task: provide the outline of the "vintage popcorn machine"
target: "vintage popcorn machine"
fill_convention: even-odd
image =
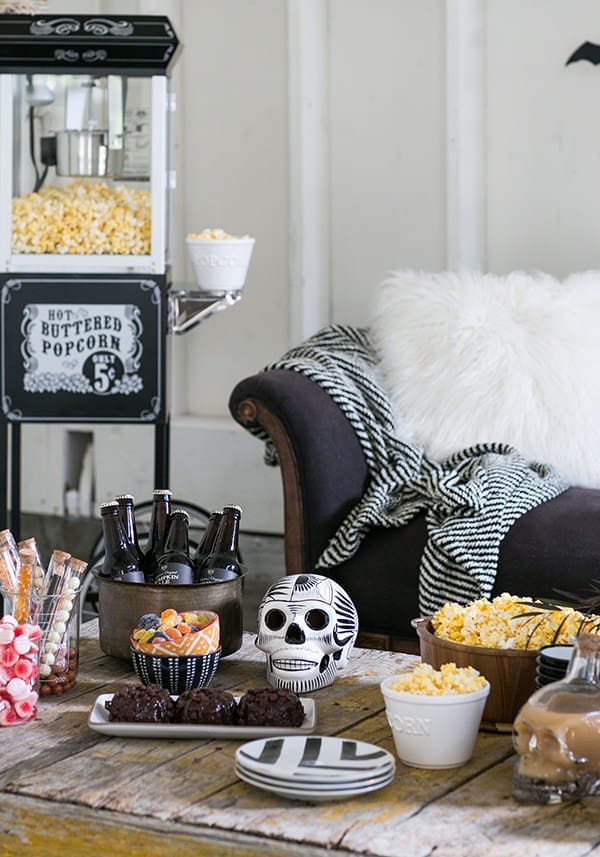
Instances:
[[[168,198],[173,182],[169,162],[169,115],[173,105],[168,76],[178,51],[178,39],[168,19],[162,16],[21,15],[0,15],[0,224],[0,373],[1,395],[0,432],[0,483],[7,485],[9,439],[13,514],[19,508],[20,426],[23,422],[141,423],[155,426],[155,484],[168,484],[168,417],[165,399],[169,275],[168,236]],[[7,516],[4,495],[0,501],[0,522]]]

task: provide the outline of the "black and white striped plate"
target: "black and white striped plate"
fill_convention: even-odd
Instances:
[[[333,785],[329,788],[314,786],[306,786],[302,788],[286,787],[283,782],[270,782],[241,769],[236,766],[236,774],[243,781],[253,786],[289,799],[305,801],[327,801],[345,799],[364,794],[384,787],[393,781],[395,772],[391,771],[384,776],[351,785],[337,787]]]
[[[241,778],[258,785],[271,786],[300,793],[317,791],[326,794],[332,791],[354,791],[358,788],[383,785],[393,779],[394,770],[390,769],[372,776],[357,779],[340,781],[336,779],[326,782],[300,781],[296,780],[283,782],[280,778],[271,777],[253,772],[236,765],[234,770]]]
[[[395,760],[391,753],[375,745],[355,740],[326,736],[296,736],[264,738],[246,743],[238,748],[235,755],[237,766],[243,771],[268,777],[280,781],[288,789],[292,783],[300,782],[329,785],[332,781],[347,783],[352,780],[355,784],[371,777],[394,772]]]

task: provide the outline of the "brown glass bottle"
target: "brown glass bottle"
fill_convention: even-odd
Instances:
[[[144,566],[144,555],[140,547],[137,531],[134,508],[134,496],[130,494],[120,494],[115,497],[115,500],[119,506],[121,521],[126,532],[133,549],[134,554],[138,560],[142,570]]]
[[[162,556],[157,561],[157,568],[154,583],[158,585],[171,584],[189,584],[193,583],[194,564],[189,555],[189,514],[183,510],[177,509],[171,513],[169,526]]]
[[[148,582],[154,582],[159,557],[163,554],[165,541],[169,524],[172,492],[167,489],[154,489],[152,497],[152,508],[148,540],[144,556],[144,571]]]
[[[126,532],[121,521],[119,505],[116,501],[100,504],[100,511],[102,519],[105,555],[100,574],[104,577],[135,583],[145,583],[145,577]]]
[[[197,582],[203,584],[218,583],[216,582],[231,580],[245,573],[246,569],[238,560],[239,529],[242,511],[238,505],[228,505],[223,508],[222,515],[211,552],[203,562],[198,574]]]
[[[211,553],[223,513],[219,510],[214,510],[210,515],[205,530],[204,535],[199,544],[197,550],[194,560],[194,582],[198,582],[201,575],[201,569],[206,559]]]

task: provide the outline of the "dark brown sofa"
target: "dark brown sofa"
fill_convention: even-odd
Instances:
[[[350,423],[332,398],[304,374],[284,369],[269,369],[238,382],[231,395],[229,405],[234,419],[248,429],[263,429],[275,445],[281,471],[285,512],[285,553],[287,574],[315,570],[315,563],[342,520],[364,492],[369,475],[361,446]],[[505,592],[558,599],[557,589],[585,592],[594,578],[600,580],[600,490],[572,487],[561,495],[531,510],[514,524],[502,542],[494,594]],[[417,598],[419,564],[426,538],[425,520],[422,514],[399,529],[375,528],[365,537],[357,553],[350,560],[321,572],[339,581],[352,598],[360,615],[360,644],[405,651],[417,642],[410,620],[418,615]]]

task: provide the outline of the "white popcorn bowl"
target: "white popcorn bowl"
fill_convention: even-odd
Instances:
[[[490,690],[490,683],[478,691],[460,694],[428,695],[393,690],[392,685],[398,681],[399,676],[392,676],[382,681],[380,687],[385,702],[387,719],[391,729],[398,758],[408,766],[431,769],[453,768],[465,764],[472,756],[486,700]]]
[[[241,290],[244,286],[247,273],[255,242],[254,238],[207,239],[186,238],[186,242],[194,276],[198,288],[205,291],[220,290],[234,291]]]

